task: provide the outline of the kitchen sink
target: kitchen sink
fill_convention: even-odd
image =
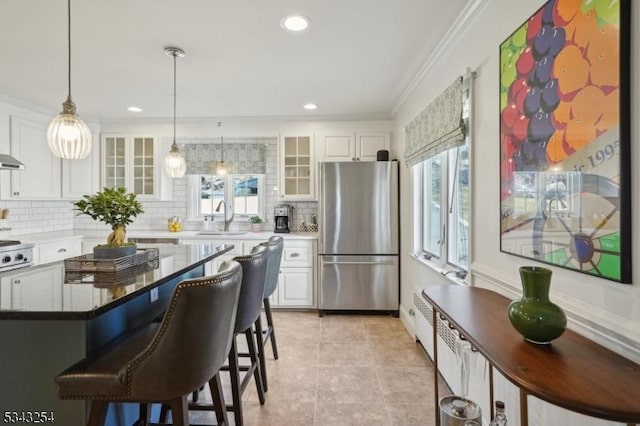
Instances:
[[[197,234],[198,235],[203,235],[222,236],[239,235],[243,235],[247,233],[247,231],[202,231]]]

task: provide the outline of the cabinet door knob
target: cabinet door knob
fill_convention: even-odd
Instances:
[[[357,159],[354,157],[352,157],[352,161],[355,161]]]
[[[15,284],[21,284],[21,280],[20,279],[16,279],[12,282]]]

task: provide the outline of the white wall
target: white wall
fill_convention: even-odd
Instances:
[[[476,71],[473,133],[472,258],[472,285],[491,288],[511,298],[519,297],[521,290],[518,274],[519,265],[536,263],[500,252],[499,193],[499,99],[498,95],[499,45],[516,28],[543,4],[544,0],[489,0],[481,9],[454,37],[449,48],[440,54],[395,114],[395,149],[401,156],[404,151],[404,127],[459,75],[468,67]],[[625,285],[571,271],[553,267],[551,299],[565,309],[569,316],[569,327],[640,363],[640,266],[639,226],[640,222],[640,197],[635,196],[633,202],[633,260],[635,265],[633,285]],[[402,199],[402,310],[406,312],[412,305],[412,293],[414,286],[422,287],[444,282],[443,277],[408,256],[412,249],[412,206],[409,168],[404,167],[401,175]],[[632,54],[632,98],[631,116],[636,118],[640,101],[640,76],[637,72],[638,57]],[[640,153],[634,142],[638,137],[638,127],[632,126],[632,162],[640,165]],[[632,47],[640,44],[640,33],[632,30]],[[640,23],[640,8],[634,7],[632,20],[635,24]],[[633,187],[638,181],[639,173],[636,167],[632,169]]]

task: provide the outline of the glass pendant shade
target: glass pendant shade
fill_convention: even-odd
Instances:
[[[63,110],[49,125],[47,133],[47,141],[50,149],[55,156],[64,159],[83,159],[87,157],[91,151],[92,145],[92,135],[87,125],[75,112],[75,106],[69,97],[63,105]]]
[[[170,151],[165,158],[164,164],[165,170],[170,177],[175,178],[179,178],[184,176],[186,172],[186,162],[184,154],[180,152],[178,145],[176,143],[176,74],[176,57],[182,57],[186,54],[182,49],[175,47],[167,47],[165,50],[165,54],[173,58],[173,142],[171,146]]]
[[[225,163],[224,158],[224,139],[225,138],[221,137],[221,157],[220,161],[213,161],[209,164],[213,174],[218,175],[227,175],[232,174],[232,168],[229,163]],[[218,127],[220,127],[222,123],[218,123]]]
[[[216,175],[225,175],[232,174],[232,172],[231,168],[229,164],[224,162],[225,161],[215,161],[213,162],[212,163],[212,173]]]
[[[175,178],[183,177],[186,172],[186,161],[184,156],[179,150],[177,145],[174,141],[168,154],[165,158],[164,164],[166,172],[170,177]]]
[[[50,149],[56,157],[66,159],[85,159],[89,154],[92,147],[92,138],[90,130],[84,121],[80,119],[76,112],[76,107],[71,97],[71,11],[70,0],[68,0],[68,18],[67,22],[68,36],[68,95],[66,100],[63,104],[63,110],[49,125],[47,133],[47,141]]]

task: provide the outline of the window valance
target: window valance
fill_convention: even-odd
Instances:
[[[264,174],[266,171],[266,144],[271,143],[277,143],[277,139],[273,138],[235,138],[231,137],[224,139],[224,158],[226,162],[232,165],[234,174]],[[187,174],[208,174],[212,173],[211,162],[221,160],[221,149],[220,138],[215,139],[181,140],[179,142],[184,153],[187,164]]]
[[[462,99],[462,78],[457,78],[454,82],[405,127],[405,138],[406,142],[405,157],[406,165],[411,166],[417,164],[444,151],[464,144],[465,138],[464,122],[462,115],[463,106]]]

